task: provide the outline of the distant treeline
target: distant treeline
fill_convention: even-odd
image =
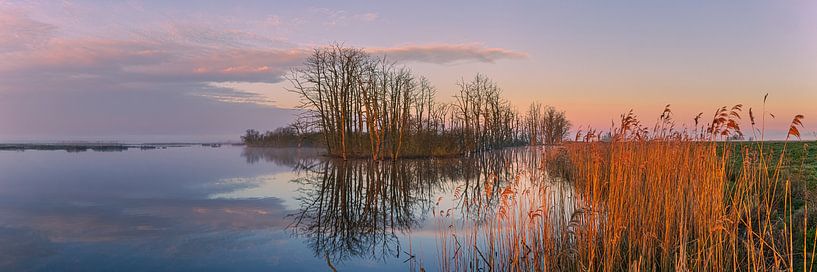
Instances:
[[[247,130],[245,135],[241,136],[241,139],[244,144],[255,147],[320,147],[324,145],[321,134],[320,132],[300,132],[295,126],[291,125],[286,127],[278,128],[273,131],[269,131],[262,133],[256,130],[252,129]]]
[[[481,151],[497,148],[530,144],[556,144],[567,136],[570,126],[563,112],[533,102],[524,117],[504,98],[498,85],[486,76],[479,74],[469,81],[460,80],[452,103],[440,103],[435,100],[436,88],[424,77],[413,74],[411,70],[381,57],[370,55],[362,49],[334,45],[314,49],[303,65],[294,69],[287,77],[292,86],[289,90],[300,96],[304,113],[290,129],[281,129],[261,135],[255,131],[250,131],[242,138],[250,146],[313,145],[322,144],[330,155],[344,158],[355,157],[367,157],[373,159],[408,157],[449,156]]]

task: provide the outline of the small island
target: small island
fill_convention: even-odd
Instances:
[[[536,102],[531,103],[528,110],[523,114],[516,110],[507,99],[502,97],[502,91],[498,84],[483,74],[478,74],[469,81],[461,80],[451,103],[440,103],[436,97],[436,89],[428,79],[386,58],[373,55],[360,48],[352,48],[336,45],[314,48],[301,67],[293,69],[287,78],[291,84],[289,90],[300,96],[302,114],[296,122],[286,127],[262,134],[255,130],[248,130],[241,140],[248,146],[280,147],[291,146],[324,146],[328,155],[343,158],[369,158],[373,160],[405,158],[456,156],[499,148],[525,145],[558,144],[566,137],[571,127],[564,112]]]

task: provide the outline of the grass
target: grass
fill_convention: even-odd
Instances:
[[[791,180],[794,197],[793,204],[795,210],[802,208],[805,202],[815,197],[809,194],[817,190],[817,142],[812,141],[808,142],[792,142],[787,144],[786,142],[741,142],[730,144],[731,149],[729,161],[732,163],[731,168],[739,171],[741,167],[741,160],[740,156],[742,149],[754,153],[762,152],[768,156],[770,161],[775,162],[779,161],[782,155],[783,161],[780,167],[780,175]]]
[[[483,186],[486,195],[499,190],[497,207],[471,202],[486,201],[490,198],[463,199],[466,206],[491,216],[459,224],[448,216],[438,214],[441,270],[452,271],[494,270],[501,271],[607,271],[636,270],[655,271],[688,270],[744,271],[813,270],[817,227],[809,209],[814,209],[815,167],[815,144],[802,142],[727,142],[727,138],[741,133],[738,123],[742,106],[719,108],[710,124],[698,126],[692,131],[676,131],[667,109],[652,130],[646,128],[631,114],[622,117],[621,126],[613,132],[611,142],[593,142],[595,131],[584,137],[588,142],[566,144],[563,148],[548,151],[540,160],[530,160],[537,166],[493,187]],[[571,182],[570,188],[563,188],[565,182],[552,182],[553,177],[564,177]],[[789,136],[799,136],[795,117]]]

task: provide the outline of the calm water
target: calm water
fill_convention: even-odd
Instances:
[[[538,170],[538,153],[525,148],[504,150],[466,159],[408,160],[397,162],[339,161],[321,157],[316,150],[272,149],[249,149],[233,146],[217,148],[193,146],[153,150],[131,150],[120,152],[0,151],[0,270],[45,271],[328,271],[330,263],[340,271],[416,270],[421,266],[430,271],[437,270],[439,215],[445,212],[456,221],[478,221],[490,215],[469,213],[467,198],[491,206],[499,190],[485,190],[514,179],[515,173]]]

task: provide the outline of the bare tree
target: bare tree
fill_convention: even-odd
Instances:
[[[534,101],[529,107],[525,120],[525,130],[527,134],[527,141],[532,145],[541,145],[539,144],[552,145],[557,144],[567,137],[570,129],[571,125],[563,111],[559,111],[551,106],[545,106]]]
[[[470,81],[461,80],[454,104],[435,103],[436,90],[428,79],[416,75],[409,69],[388,61],[385,57],[371,56],[361,49],[335,45],[317,48],[307,57],[303,66],[294,69],[286,76],[291,84],[289,90],[301,96],[301,108],[305,110],[301,118],[301,127],[319,127],[328,153],[342,158],[368,156],[375,160],[387,157],[416,156],[439,154],[447,155],[488,149],[518,144],[521,140],[519,113],[514,110],[509,102],[501,97],[501,90],[496,83],[484,75],[478,74]]]

